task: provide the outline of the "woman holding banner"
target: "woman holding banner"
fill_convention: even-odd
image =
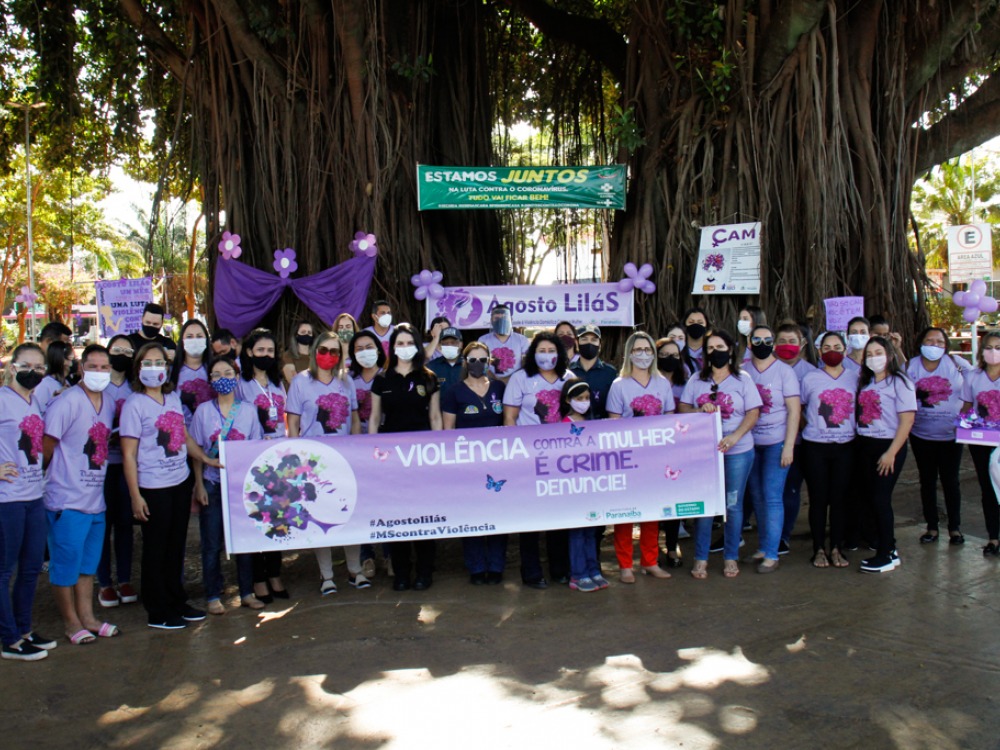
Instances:
[[[995,429],[994,425],[1000,422],[1000,331],[989,331],[982,338],[976,368],[966,374],[963,392],[963,413],[974,410],[975,415]],[[988,445],[969,445],[981,492],[981,499],[988,541],[983,550],[984,557],[1000,557],[1000,510],[990,474],[990,457],[995,448]]]
[[[322,332],[314,341],[309,369],[295,377],[289,391],[286,409],[289,437],[304,437],[355,434],[361,433],[355,385],[345,368],[341,355],[341,339],[333,332]],[[332,550],[328,547],[314,549],[321,576],[320,594],[324,596],[338,592],[333,577]],[[360,545],[345,545],[344,549],[349,576],[349,583],[356,588],[369,588],[372,584],[362,572],[360,558]]]
[[[626,360],[620,372],[620,377],[614,381],[608,395],[607,405],[608,417],[612,419],[652,416],[674,413],[675,405],[671,384],[658,370],[656,364],[657,347],[652,336],[643,332],[634,332],[625,343]],[[672,577],[658,565],[659,545],[659,521],[640,522],[640,563],[642,574],[657,578]],[[632,523],[621,523],[614,526],[614,545],[620,570],[619,579],[622,583],[634,584],[633,560]]]
[[[466,346],[463,352],[464,361],[461,380],[446,392],[441,405],[443,428],[447,430],[503,426],[503,398],[505,387],[502,382],[488,377],[487,370],[491,355],[485,344],[477,341]],[[501,583],[505,566],[507,543],[507,534],[488,535],[462,539],[465,564],[470,574],[470,583],[477,585],[487,584],[494,585]]]
[[[424,366],[424,351],[418,342],[413,328],[407,324],[400,324],[393,331],[389,341],[389,359],[385,374],[376,375],[371,392],[372,405],[368,428],[369,434],[443,429],[436,376]],[[393,590],[402,592],[411,588],[411,551],[416,556],[416,577],[412,584],[414,590],[421,591],[431,588],[436,546],[433,539],[408,542],[394,542],[389,545],[394,574]]]
[[[705,362],[700,374],[688,381],[681,399],[680,409],[682,413],[698,411],[721,414],[723,437],[717,449],[724,454],[726,513],[724,540],[724,577],[733,578],[739,575],[738,556],[743,517],[743,499],[746,483],[754,458],[752,429],[757,422],[762,402],[759,392],[748,374],[740,369],[737,347],[731,335],[724,331],[716,331],[707,337],[705,345]],[[707,579],[707,562],[711,538],[712,518],[697,518],[695,537],[695,561],[690,574],[697,579]]]
[[[513,373],[503,397],[505,426],[549,424],[560,422],[559,405],[561,389],[565,381],[575,378],[568,370],[568,361],[565,349],[557,336],[551,332],[541,332],[533,338],[526,354],[523,369]],[[522,580],[525,585],[538,589],[548,588],[541,567],[538,532],[524,532],[519,535]],[[569,582],[569,568],[568,536],[566,530],[548,531],[547,538],[550,572],[554,580]]]

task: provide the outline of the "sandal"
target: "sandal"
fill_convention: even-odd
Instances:
[[[121,635],[121,630],[115,625],[106,622],[101,624],[99,628],[95,631],[92,631],[96,636],[104,638],[112,638]]]
[[[692,577],[699,580],[705,580],[708,576],[707,565],[707,561],[696,560],[693,565],[690,573]]]
[[[829,562],[824,550],[820,549],[815,552],[811,562],[814,567],[819,568],[825,568],[829,567]]]
[[[740,572],[737,560],[724,560],[723,574],[725,578],[734,578],[738,576]]]
[[[225,607],[220,600],[214,599],[209,601],[206,608],[209,614],[216,615],[224,615],[226,611]]]
[[[258,610],[262,609],[266,606],[264,602],[260,601],[254,594],[250,594],[241,598],[241,607],[245,607],[254,610]]]
[[[81,629],[75,633],[67,636],[68,640],[74,645],[80,645],[92,643],[96,641],[95,635],[90,631],[86,629]]]
[[[834,547],[831,551],[830,560],[833,566],[837,568],[844,568],[849,567],[849,560],[841,552],[838,548]]]

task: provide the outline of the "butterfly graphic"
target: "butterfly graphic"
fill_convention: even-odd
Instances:
[[[380,461],[385,461],[389,456],[389,451],[381,451],[378,447],[374,447],[373,458]]]
[[[570,424],[571,435],[578,436],[582,434],[585,428],[584,426],[577,426],[571,422]]]
[[[673,470],[669,465],[665,467],[664,476],[668,479],[673,480],[677,480],[680,476],[683,470]]]
[[[485,486],[487,490],[493,490],[497,492],[500,492],[507,480],[496,480],[489,474],[487,474],[487,481]]]
[[[679,420],[675,424],[675,429],[681,434],[687,433],[691,425],[687,423],[682,424]]]

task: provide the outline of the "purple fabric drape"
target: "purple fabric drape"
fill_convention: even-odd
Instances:
[[[219,325],[229,329],[238,337],[244,337],[256,325],[279,300],[286,287],[290,287],[303,303],[329,326],[338,315],[345,312],[359,319],[368,294],[375,267],[375,258],[359,256],[308,277],[283,279],[277,275],[247,265],[235,260],[218,260],[213,298],[216,317]]]

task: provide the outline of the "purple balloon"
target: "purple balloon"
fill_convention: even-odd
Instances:
[[[963,307],[965,306],[965,301],[964,299],[966,292],[962,291],[958,291],[953,293],[953,303],[958,306]]]
[[[641,291],[648,295],[654,293],[656,289],[656,284],[646,278],[637,285],[637,286]]]
[[[966,322],[971,323],[975,323],[979,316],[979,309],[972,307],[967,307],[963,312],[963,318]]]
[[[445,294],[444,289],[440,284],[436,283],[432,283],[428,288],[428,296],[432,299],[437,300],[442,298]]]
[[[428,294],[428,287],[424,286],[418,286],[414,292],[414,297],[419,301],[425,300]]]
[[[632,290],[634,286],[634,281],[630,278],[625,278],[620,280],[617,284],[617,288],[619,292],[626,293]]]
[[[638,271],[639,277],[643,279],[648,279],[652,274],[654,269],[652,265],[648,263],[641,265]]]
[[[989,296],[985,296],[980,299],[978,307],[982,313],[993,313],[997,311],[1000,306],[995,298]]]
[[[967,308],[973,308],[977,307],[981,298],[980,294],[972,291],[967,291],[964,296],[963,306]]]
[[[443,274],[439,271],[433,271],[431,275],[432,277],[432,282],[436,284],[440,283],[443,279]]]
[[[980,296],[986,295],[987,288],[986,284],[982,279],[977,279],[970,284],[968,291]]]
[[[432,273],[428,270],[424,269],[419,274],[420,281],[422,285],[428,285],[433,282],[433,277]]]
[[[411,284],[416,287],[422,286],[421,279],[419,275],[413,275],[411,278]]]
[[[627,277],[633,278],[638,274],[638,270],[634,263],[628,261],[624,266],[624,271]]]

